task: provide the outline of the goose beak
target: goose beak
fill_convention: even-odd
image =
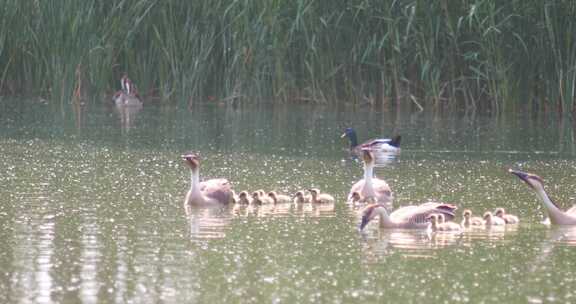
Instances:
[[[532,188],[534,188],[534,187],[530,181],[529,179],[530,175],[530,174],[521,171],[510,169],[509,168],[509,173],[511,173],[515,175],[522,180]]]
[[[508,170],[508,171],[523,180],[526,180],[529,174],[528,174],[524,172],[511,169]]]
[[[197,166],[198,168],[198,158],[196,155],[192,154],[184,154],[186,155],[181,155],[181,158],[193,169],[195,169]]]

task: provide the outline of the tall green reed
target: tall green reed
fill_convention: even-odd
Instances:
[[[576,90],[576,3],[567,0],[551,1],[527,0],[493,1],[486,0],[438,1],[412,0],[363,1],[327,0],[266,1],[224,0],[206,1],[146,0],[76,1],[4,0],[0,15],[0,94],[44,95],[63,104],[70,101],[77,77],[74,72],[80,65],[88,96],[98,96],[94,102],[106,100],[117,87],[121,74],[128,73],[144,96],[187,105],[208,100],[337,103],[362,103],[407,105],[427,109],[453,108],[484,109],[503,113],[527,105],[542,109],[573,110]]]

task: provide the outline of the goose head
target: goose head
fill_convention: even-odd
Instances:
[[[354,191],[351,195],[351,198],[350,198],[352,202],[359,202],[361,199],[360,193],[358,191]]]
[[[294,197],[300,200],[303,200],[304,198],[304,192],[302,191],[297,191],[294,195]]]
[[[426,219],[433,225],[437,225],[435,224],[439,223],[439,215],[441,214],[432,214],[426,217]]]
[[[320,191],[319,189],[313,188],[312,189],[308,189],[308,190],[313,198],[315,198],[319,195]]]
[[[366,165],[373,164],[374,162],[374,156],[371,150],[369,149],[362,149],[362,158],[363,160]]]
[[[440,223],[444,223],[446,221],[445,218],[444,214],[440,213],[436,215],[437,217],[437,222]]]
[[[502,217],[505,215],[505,209],[503,208],[497,208],[494,213],[495,216]]]
[[[238,196],[240,200],[247,200],[248,198],[248,193],[245,191],[241,191]]]
[[[509,169],[509,172],[515,175],[525,182],[529,186],[534,190],[543,188],[543,182],[542,178],[534,174],[524,172],[516,170]]]
[[[194,153],[188,153],[184,155],[182,155],[182,159],[184,160],[186,165],[193,171],[196,171],[199,167],[200,163],[200,159],[198,155]]]
[[[361,223],[358,229],[363,230],[367,224],[377,216],[383,213],[387,214],[387,212],[385,206],[378,204],[372,204],[368,206],[362,211],[362,214]]]
[[[488,211],[484,213],[483,218],[487,223],[491,223],[492,222],[493,214],[489,211]]]
[[[463,212],[463,217],[467,219],[469,219],[470,218],[472,214],[471,210],[467,209],[466,208]]]

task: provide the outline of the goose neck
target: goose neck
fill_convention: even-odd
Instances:
[[[387,208],[382,207],[378,209],[378,213],[379,217],[380,227],[387,227],[392,225],[392,222],[390,218],[386,209]]]
[[[200,181],[199,180],[199,170],[197,169],[192,169],[191,172],[191,181],[190,190],[194,192],[198,190]]]
[[[364,167],[364,176],[365,182],[371,181],[372,180],[374,167],[373,163],[366,163]]]

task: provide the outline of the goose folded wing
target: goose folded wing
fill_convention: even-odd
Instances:
[[[443,213],[448,221],[455,217],[454,211],[456,210],[456,206],[449,204],[430,202],[416,206],[407,206],[399,209],[395,211],[389,216],[395,220],[406,222],[419,223],[424,223],[428,221],[428,216],[432,214]]]
[[[200,189],[205,196],[215,199],[222,202],[230,200],[232,194],[230,182],[226,179],[212,179],[200,183]]]

